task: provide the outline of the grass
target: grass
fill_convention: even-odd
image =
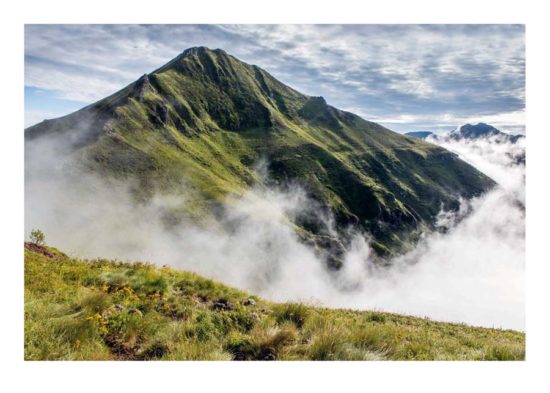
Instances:
[[[155,267],[149,264],[102,260],[81,260],[69,257],[53,248],[27,245],[25,253],[25,360],[34,360],[523,360],[525,356],[525,334],[517,331],[481,328],[387,313],[319,308],[297,303],[275,304],[189,272]]]

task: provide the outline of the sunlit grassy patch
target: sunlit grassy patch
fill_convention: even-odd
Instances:
[[[462,324],[439,323],[425,319],[378,312],[324,309],[297,303],[275,304],[194,274],[145,264],[102,260],[84,261],[68,257],[53,248],[46,248],[48,254],[25,249],[25,360],[36,360],[301,360],[522,360],[525,356],[525,335],[520,332],[470,327]]]

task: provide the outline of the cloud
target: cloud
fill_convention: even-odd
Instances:
[[[24,124],[25,128],[38,123],[46,119],[50,119],[61,116],[62,115],[61,113],[49,112],[30,111],[26,111],[25,114]]]
[[[142,74],[154,70],[188,47],[202,45],[222,49],[247,62],[259,65],[284,82],[310,95],[323,95],[329,103],[346,110],[358,108],[359,112],[380,118],[414,116],[431,127],[441,126],[436,117],[451,113],[458,118],[485,116],[497,117],[524,110],[525,51],[523,26],[513,25],[27,25],[25,31],[26,85],[57,91],[62,98],[75,99],[88,103],[111,93],[136,79]],[[512,123],[515,128],[524,124]]]
[[[367,278],[363,299],[355,299],[355,305],[365,304],[394,311],[429,316],[436,319],[460,321],[489,326],[525,329],[525,166],[515,162],[514,156],[524,150],[523,140],[519,144],[501,143],[493,138],[470,141],[443,141],[443,146],[457,153],[464,159],[497,181],[500,185],[491,192],[470,201],[463,201],[460,209],[456,212],[440,212],[440,223],[446,229],[441,233],[432,233],[425,237],[414,251],[394,259],[394,269]]]
[[[438,220],[442,230],[425,234],[415,250],[393,259],[391,268],[381,268],[372,260],[368,235],[352,230],[340,239],[347,245],[343,270],[328,270],[323,255],[300,240],[291,222],[300,215],[316,215],[334,235],[331,218],[317,211],[297,184],[274,188],[259,184],[243,195],[230,198],[216,217],[199,224],[189,218],[168,226],[165,218],[174,209],[181,209],[189,196],[185,194],[157,194],[145,203],[136,201],[131,192],[132,183],[103,178],[84,170],[66,157],[69,147],[65,139],[53,136],[26,143],[25,166],[25,228],[27,235],[32,228],[41,228],[46,234],[48,242],[73,256],[144,260],[193,271],[274,300],[299,300],[332,307],[384,310],[476,325],[524,329],[525,213],[522,202],[524,195],[524,165],[515,166],[511,152],[518,147],[489,140],[474,144],[451,143],[447,146],[500,182],[502,186],[476,199],[464,202],[457,212],[441,212]]]
[[[512,134],[525,134],[525,110],[501,113],[492,115],[483,114],[467,116],[458,116],[451,113],[444,113],[432,115],[403,114],[395,116],[389,116],[381,117],[376,115],[362,114],[360,108],[356,108],[356,113],[375,122],[381,123],[391,129],[402,129],[403,131],[420,130],[432,131],[436,133],[443,133],[455,129],[457,125],[470,124],[476,124],[480,122],[490,124],[502,131]]]

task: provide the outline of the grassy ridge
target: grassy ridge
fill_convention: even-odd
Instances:
[[[34,360],[316,360],[523,360],[525,355],[525,334],[516,331],[479,328],[387,313],[316,308],[294,303],[278,304],[266,301],[189,272],[157,267],[148,264],[101,260],[85,261],[68,257],[55,249],[26,243],[25,251],[25,360]]]

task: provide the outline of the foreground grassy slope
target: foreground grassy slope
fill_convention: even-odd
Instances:
[[[101,260],[85,261],[68,257],[55,249],[26,244],[25,251],[25,360],[61,360],[65,359],[88,360],[245,360],[338,360],[396,360],[400,359],[485,360],[523,360],[525,355],[525,335],[520,332],[481,328],[439,322],[387,313],[316,308],[298,304],[275,304],[193,274],[168,268],[157,268],[147,264]]]

